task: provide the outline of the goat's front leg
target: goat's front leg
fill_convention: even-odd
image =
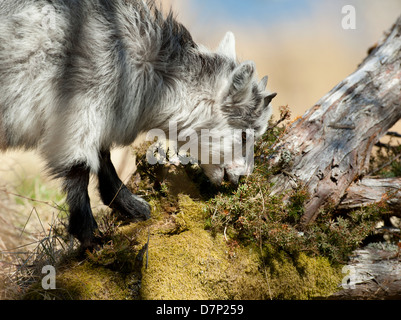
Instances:
[[[100,168],[98,173],[99,185],[99,191],[104,204],[116,210],[125,217],[129,219],[142,221],[150,218],[150,207],[148,203],[140,197],[132,194],[119,178],[111,161],[109,150],[100,153]]]

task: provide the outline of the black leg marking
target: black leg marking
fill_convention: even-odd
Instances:
[[[119,178],[111,161],[110,152],[102,152],[100,155],[100,168],[98,173],[99,183],[99,190],[103,203],[116,210],[126,218],[137,220],[146,220],[150,218],[150,207],[148,203],[138,196],[132,194]]]
[[[64,190],[67,194],[67,202],[69,206],[69,210],[70,214],[68,231],[79,240],[84,248],[91,247],[95,244],[95,232],[97,229],[97,224],[92,214],[88,192],[88,188],[90,172],[89,168],[82,164],[83,165],[77,165],[71,168],[64,177]]]

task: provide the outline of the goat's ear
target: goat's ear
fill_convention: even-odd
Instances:
[[[265,107],[268,107],[271,102],[277,95],[277,93],[273,93],[268,95],[264,98],[264,103]]]
[[[229,95],[234,96],[241,94],[248,90],[252,82],[254,76],[255,70],[255,66],[253,62],[249,61],[241,63],[233,72],[231,79],[231,83],[229,91]]]
[[[258,85],[259,92],[260,91],[262,92],[265,91],[267,86],[268,80],[268,76],[264,76],[266,77],[263,77]]]
[[[224,55],[234,60],[236,60],[235,41],[235,37],[233,33],[228,31],[220,43],[217,50],[217,53]]]

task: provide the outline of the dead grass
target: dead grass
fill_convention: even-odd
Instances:
[[[64,232],[64,224],[66,213],[64,208],[49,202],[35,200],[10,192],[3,188],[1,191],[2,196],[7,195],[7,199],[0,201],[2,210],[2,214],[0,228],[0,299],[19,299],[29,285],[36,282],[41,274],[42,267],[46,265],[56,266],[64,257],[76,247],[76,243],[73,239],[69,239]],[[19,198],[38,204],[38,206],[33,206],[28,216],[25,221],[23,219],[29,207],[17,203],[15,200]],[[8,215],[8,218],[3,216],[5,211]],[[35,228],[40,225],[40,230]],[[47,221],[51,217],[51,221]]]
[[[1,155],[0,164],[0,299],[17,299],[24,290],[40,273],[43,265],[56,261],[60,250],[65,249],[54,235],[54,228],[59,225],[60,219],[66,217],[65,209],[58,204],[64,203],[64,196],[58,192],[58,186],[56,182],[51,182],[40,174],[41,161],[31,153],[16,153]]]
[[[66,222],[68,215],[64,206],[65,197],[60,191],[59,182],[48,179],[41,171],[44,163],[32,152],[11,152],[5,155],[0,154],[0,300],[7,299],[18,299],[22,297],[24,291],[29,284],[35,282],[39,276],[43,277],[41,270],[44,265],[50,264],[55,266],[77,248],[77,241],[72,239],[66,234]],[[130,176],[133,170],[134,161],[130,159],[129,149],[123,149],[112,153],[113,160],[120,175],[123,179]],[[90,186],[90,194],[92,209],[96,214],[103,212],[106,208],[101,202],[96,189],[96,181],[92,180]]]

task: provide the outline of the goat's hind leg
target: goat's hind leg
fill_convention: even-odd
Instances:
[[[110,152],[107,151],[100,154],[100,168],[98,174],[100,195],[104,204],[116,210],[124,217],[129,219],[142,221],[150,218],[150,207],[148,203],[140,197],[132,194],[119,178],[111,161]]]
[[[80,241],[83,248],[93,248],[98,242],[95,234],[98,228],[97,224],[92,213],[88,191],[90,173],[90,169],[83,164],[72,166],[64,176],[64,190],[67,194],[67,203],[69,206],[69,213],[70,211],[68,231]]]

